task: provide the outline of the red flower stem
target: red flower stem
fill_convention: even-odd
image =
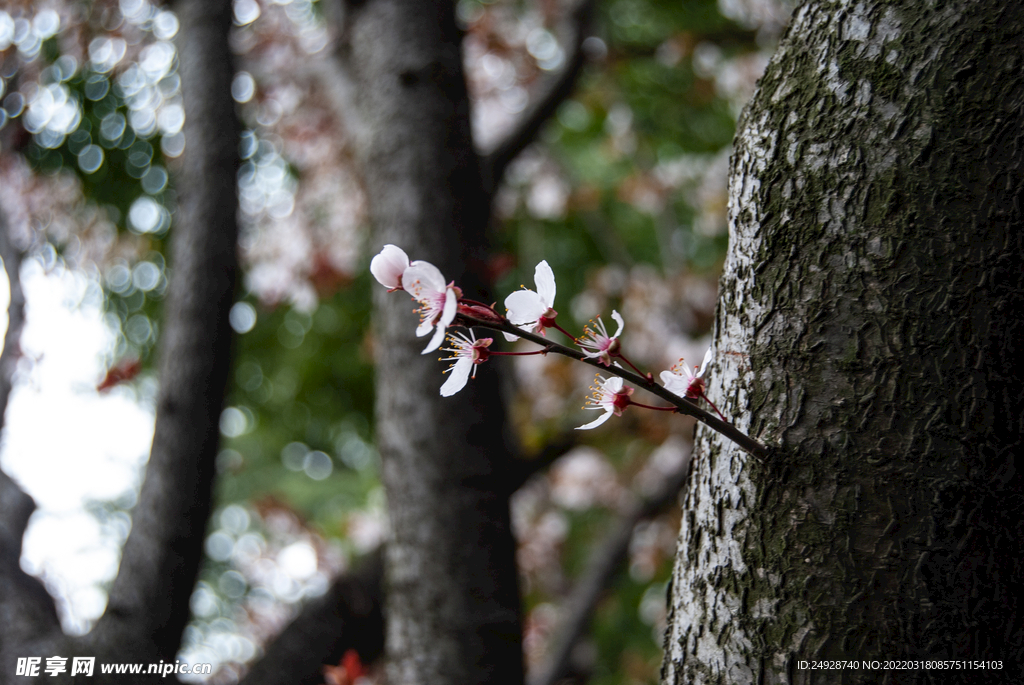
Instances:
[[[627,364],[635,371],[642,376],[649,379],[652,377],[650,375],[643,372],[637,367],[627,358],[620,352],[613,355],[613,356],[623,360]]]
[[[571,339],[572,339],[575,343],[578,339],[572,335],[555,322],[551,327],[552,327],[559,331]]]
[[[700,396],[708,405],[712,407],[716,413],[720,416],[723,421],[726,421],[725,417],[722,414],[718,409],[707,397],[702,391]]]
[[[485,321],[464,315],[460,315],[467,325],[512,334],[538,344],[549,351],[569,357],[593,367],[603,373],[615,375],[663,399],[676,407],[679,413],[692,416],[702,423],[736,443],[740,448],[760,459],[767,457],[770,453],[767,447],[744,433],[734,426],[697,406],[696,402],[676,395],[654,382],[653,378],[647,378],[624,368],[616,367],[606,367],[594,359],[589,358],[580,351],[553,342],[543,337],[521,329],[509,323],[501,323]]]
[[[486,304],[478,301],[463,297],[458,300],[459,303],[463,303],[482,307],[494,311],[494,313],[500,316],[494,309],[493,305]]]
[[[522,356],[545,355],[550,351],[549,347],[545,347],[545,348],[538,350],[526,352],[518,352],[496,351],[489,351],[489,356]]]
[[[654,406],[641,403],[630,400],[629,405],[635,406],[658,411],[666,411],[677,412],[678,408],[674,406],[662,407]]]

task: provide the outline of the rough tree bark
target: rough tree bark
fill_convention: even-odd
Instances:
[[[427,340],[414,337],[416,323],[408,296],[378,290],[375,297],[378,436],[392,532],[386,551],[386,649],[389,681],[409,685],[470,685],[476,683],[522,683],[523,676],[518,583],[505,482],[512,456],[496,375],[487,368],[457,396],[442,399],[437,392],[443,379],[436,354],[420,355]],[[486,297],[486,277],[466,268],[483,264],[489,205],[470,131],[469,110],[453,2],[413,0],[374,0],[346,4],[340,58],[351,80],[355,117],[352,121],[375,228],[374,248],[390,242],[401,246],[412,258],[430,261],[472,297]]]
[[[232,18],[231,1],[184,0],[176,5],[181,21],[179,52],[187,120],[185,128],[188,144],[183,156],[184,170],[178,182],[181,198],[172,235],[172,271],[160,349],[160,386],[153,448],[117,576],[110,593],[107,610],[90,633],[77,639],[62,634],[52,600],[36,582],[28,584],[17,563],[20,539],[34,504],[8,477],[1,480],[4,513],[17,509],[4,531],[3,640],[0,644],[0,679],[28,683],[36,679],[14,676],[17,657],[68,657],[67,670],[62,676],[39,675],[40,682],[69,682],[71,656],[96,656],[97,663],[174,661],[189,614],[189,603],[203,555],[203,544],[210,508],[220,417],[230,364],[231,330],[227,321],[236,282],[237,201],[235,186],[238,130],[230,90],[233,68],[227,37]],[[112,682],[125,676],[102,675],[98,669],[89,682]],[[17,583],[32,591],[18,595]]]
[[[1024,307],[1024,154],[1024,10],[1018,2],[813,1],[800,8],[741,122],[732,163],[730,202],[730,248],[722,282],[710,395],[749,433],[775,448],[761,464],[711,432],[701,430],[677,553],[663,676],[664,683],[1020,682],[1024,653],[1020,599],[1024,496],[1014,461],[1021,448],[1024,368],[1018,361]],[[818,659],[996,659],[1003,670],[805,670],[798,663]]]
[[[180,56],[184,100],[187,106],[185,133],[188,146],[178,184],[181,200],[173,235],[171,265],[173,271],[167,303],[166,326],[160,349],[160,388],[153,446],[118,574],[110,593],[107,611],[97,625],[98,635],[123,643],[140,632],[153,637],[159,659],[173,660],[189,617],[189,602],[203,556],[203,541],[211,507],[215,460],[219,442],[219,422],[230,365],[231,331],[227,317],[234,300],[237,265],[237,200],[235,186],[238,128],[229,88],[234,74],[227,36],[232,17],[231,3],[186,1],[176,5],[182,22]]]

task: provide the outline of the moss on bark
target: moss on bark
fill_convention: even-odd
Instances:
[[[1023,579],[1016,552],[1024,542],[1024,497],[1013,460],[1021,446],[1022,374],[1014,360],[1024,306],[1024,278],[1021,274],[1024,167],[1024,74],[1019,46],[1024,35],[1024,10],[993,1],[962,4],[904,0],[897,2],[814,2],[801,6],[741,123],[732,165],[730,250],[721,291],[712,400],[725,402],[742,427],[775,449],[766,463],[754,461],[713,435],[702,433],[677,556],[664,674],[665,683],[956,682],[978,674],[920,669],[891,674],[870,670],[809,671],[798,668],[801,659],[996,659],[1005,669],[986,673],[986,682],[1019,680],[1024,643],[1019,602],[1012,588]]]

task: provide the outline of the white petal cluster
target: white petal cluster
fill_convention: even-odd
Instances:
[[[371,261],[370,271],[379,283],[392,290],[404,289],[421,304],[418,310],[421,320],[415,335],[422,337],[433,331],[433,336],[422,354],[426,354],[437,350],[443,341],[447,327],[455,318],[459,295],[453,283],[447,283],[438,268],[428,262],[420,260],[410,261],[402,248],[388,244]]]
[[[702,377],[712,356],[712,351],[709,347],[699,369],[695,372],[680,361],[670,370],[662,371],[660,375],[664,387],[669,391],[681,397],[695,399],[703,394],[704,382]]]
[[[453,346],[441,350],[452,352],[454,356],[441,359],[445,361],[455,361],[445,372],[451,374],[440,389],[441,396],[447,397],[455,394],[465,386],[471,376],[475,377],[476,366],[486,360],[489,354],[487,349],[494,340],[490,338],[477,339],[471,330],[469,338],[457,332],[448,337]]]
[[[553,272],[546,260],[542,260],[535,268],[535,284],[537,288],[536,292],[525,288],[510,294],[505,301],[509,322],[518,326],[530,326],[529,331],[543,335],[545,327],[541,320],[545,318],[553,318],[557,313],[553,308],[556,292],[556,285]],[[516,336],[505,333],[506,339],[510,341],[517,340]]]
[[[609,335],[603,322],[599,317],[593,328],[587,327],[584,333],[585,338],[577,342],[587,357],[598,359],[604,366],[610,366],[612,362],[611,356],[618,351],[618,339],[624,327],[624,320],[618,312],[614,310],[611,315],[618,327],[614,335]]]
[[[615,376],[606,379],[598,375],[598,385],[592,387],[593,392],[587,403],[586,409],[601,410],[605,412],[595,420],[577,428],[577,430],[587,430],[595,428],[607,421],[613,415],[621,415],[626,406],[630,404],[629,396],[633,394],[633,388],[624,387],[624,382],[622,378]]]

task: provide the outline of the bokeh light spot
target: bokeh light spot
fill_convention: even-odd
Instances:
[[[307,476],[318,481],[323,480],[330,476],[333,470],[333,463],[329,455],[321,451],[312,451],[305,456],[303,468]]]
[[[252,99],[255,92],[255,81],[251,75],[247,72],[241,70],[234,78],[231,87],[232,96],[234,100],[240,103],[245,103]]]
[[[88,174],[96,172],[102,165],[104,161],[104,154],[103,149],[94,144],[89,144],[82,149],[78,156],[78,164],[82,171]]]
[[[156,232],[161,228],[163,208],[153,199],[144,195],[133,202],[129,211],[129,221],[131,226],[140,233],[152,233]]]
[[[232,327],[237,333],[242,334],[246,333],[252,330],[256,323],[257,319],[257,314],[255,308],[250,304],[246,302],[238,302],[234,304],[229,313],[229,322]]]

